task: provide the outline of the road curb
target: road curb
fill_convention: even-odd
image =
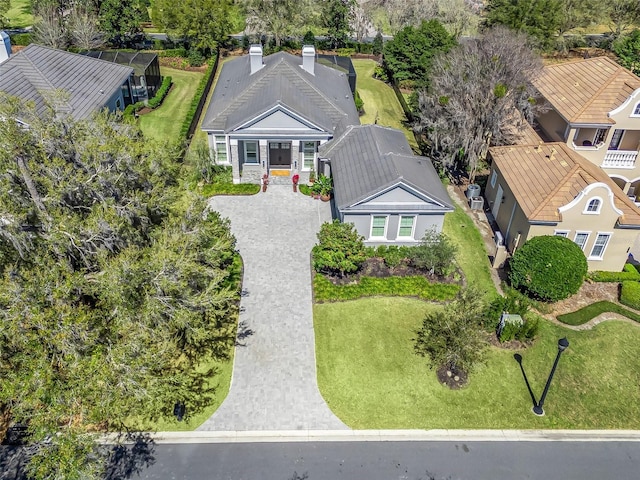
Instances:
[[[401,442],[421,441],[456,442],[640,442],[640,430],[443,430],[305,430],[283,431],[203,431],[181,432],[141,432],[138,437],[161,444],[214,443],[278,443],[301,442]],[[101,435],[99,442],[107,444],[116,443],[136,443],[136,437],[123,439],[122,434]]]

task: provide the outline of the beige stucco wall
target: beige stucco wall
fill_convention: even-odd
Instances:
[[[537,123],[546,135],[553,141],[565,142],[565,131],[567,126],[567,122],[554,110],[552,109],[539,115],[536,119]]]
[[[589,270],[621,271],[627,258],[628,253],[638,238],[640,230],[615,227],[619,216],[612,202],[612,192],[606,185],[600,184],[587,187],[586,192],[578,196],[561,214],[561,220],[556,224],[530,224],[525,215],[517,203],[513,194],[503,178],[498,168],[494,165],[490,174],[485,193],[490,209],[495,205],[498,185],[503,187],[503,199],[497,212],[496,221],[505,239],[505,244],[511,253],[520,247],[527,239],[542,235],[553,235],[558,231],[566,231],[569,239],[574,240],[577,232],[585,232],[589,234],[584,250]],[[611,234],[602,259],[588,259],[597,237],[598,233],[607,233]],[[584,213],[587,206],[594,197],[602,200],[599,214]],[[490,185],[494,169],[497,173],[495,185]]]

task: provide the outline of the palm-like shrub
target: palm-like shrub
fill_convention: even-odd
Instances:
[[[557,301],[568,297],[578,291],[584,281],[587,271],[587,263],[585,255],[578,245],[566,238],[558,236],[539,236],[528,240],[520,249],[515,252],[510,264],[510,280],[513,287],[519,289],[529,297],[544,301]]]

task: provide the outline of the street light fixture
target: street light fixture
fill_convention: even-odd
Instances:
[[[533,411],[536,415],[540,416],[544,415],[543,405],[560,358],[561,354],[569,347],[569,343],[566,337],[558,340],[558,352],[549,376],[546,383],[544,390],[540,399],[538,403],[533,407]]]

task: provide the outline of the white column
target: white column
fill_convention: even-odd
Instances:
[[[268,140],[259,140],[259,155],[261,166],[263,173],[268,173],[269,168],[268,153]]]
[[[230,148],[230,152],[232,169],[233,183],[236,184],[241,183],[239,158],[238,143],[238,139],[230,139],[229,142]]]
[[[291,151],[292,164],[291,167],[296,173],[301,169],[301,159],[302,157],[300,151],[300,140],[292,140]]]

